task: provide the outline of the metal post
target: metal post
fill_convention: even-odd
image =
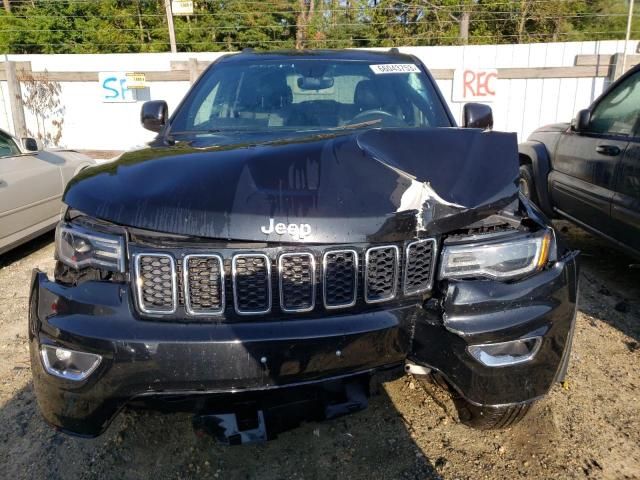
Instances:
[[[626,69],[626,64],[628,44],[629,43],[632,23],[634,0],[629,0],[629,6],[627,26],[626,33],[624,48],[622,64],[622,73],[623,75]]]
[[[5,55],[5,71],[8,89],[9,103],[11,109],[13,124],[13,133],[18,138],[22,138],[28,136],[27,132],[21,88],[17,76],[14,62],[9,62],[6,53]]]
[[[189,58],[188,63],[189,76],[190,84],[194,84],[198,77],[198,62],[196,58]]]
[[[173,16],[171,8],[171,0],[165,0],[165,5],[167,21],[168,28],[171,48],[171,53],[177,53],[176,39],[173,20]]]

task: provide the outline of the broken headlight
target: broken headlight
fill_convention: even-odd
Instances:
[[[550,257],[550,252],[555,252],[555,240],[551,230],[544,230],[532,234],[520,235],[507,240],[482,243],[451,245],[444,248],[441,259],[440,278],[463,278],[482,277],[500,280],[507,280],[525,276],[543,268],[547,263]]]
[[[63,263],[77,270],[90,267],[116,272],[125,272],[125,264],[124,238],[122,236],[103,233],[72,223],[61,222],[56,229],[56,258]]]

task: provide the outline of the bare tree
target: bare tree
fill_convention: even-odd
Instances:
[[[469,40],[469,34],[472,11],[477,0],[473,0],[470,2],[465,2],[459,7],[463,10],[457,15],[452,13],[446,9],[443,9],[443,5],[439,5],[429,0],[423,0],[423,3],[432,8],[438,18],[438,11],[446,12],[451,19],[459,25],[459,33],[458,37],[461,44],[468,44]]]
[[[25,87],[25,91],[23,101],[25,106],[36,119],[37,131],[29,130],[28,135],[40,139],[45,146],[58,146],[60,139],[61,141],[64,119],[65,109],[60,100],[61,90],[61,86],[59,82],[48,80],[46,71],[38,74],[32,73],[26,73],[22,80]]]
[[[518,27],[517,36],[518,34],[518,43],[523,43],[524,41],[525,26],[527,18],[528,11],[530,6],[530,2],[526,0],[520,0],[520,7]]]
[[[459,39],[462,44],[468,44],[469,38],[469,31],[471,16],[471,12],[466,9],[458,16],[459,30]]]
[[[315,8],[315,0],[299,0],[299,10],[296,22],[297,26],[296,31],[296,36],[295,49],[303,49],[306,45],[308,38],[308,30],[309,24],[313,16]]]

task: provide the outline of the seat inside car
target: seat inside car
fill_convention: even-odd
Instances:
[[[292,100],[292,92],[286,81],[286,77],[281,72],[276,72],[249,80],[242,88],[238,97],[236,112],[236,117],[244,119],[261,126],[282,126]]]
[[[354,105],[356,109],[354,116],[365,111],[378,110],[382,110],[398,117],[401,118],[398,102],[391,86],[385,86],[383,80],[370,80],[361,80],[356,86],[354,93]]]
[[[356,86],[354,93],[354,104],[358,113],[369,110],[376,110],[381,109],[383,105],[382,100],[382,95],[376,83],[372,80],[361,80]]]

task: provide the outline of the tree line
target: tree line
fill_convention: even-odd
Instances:
[[[194,15],[174,17],[178,51],[232,51],[250,47],[260,49],[374,47],[518,43],[615,39],[624,38],[627,19],[627,0],[289,0],[194,0]],[[164,0],[3,0],[4,9],[0,9],[0,52],[5,53],[94,53],[165,52],[170,49]],[[635,15],[633,33],[640,34],[640,21]]]

